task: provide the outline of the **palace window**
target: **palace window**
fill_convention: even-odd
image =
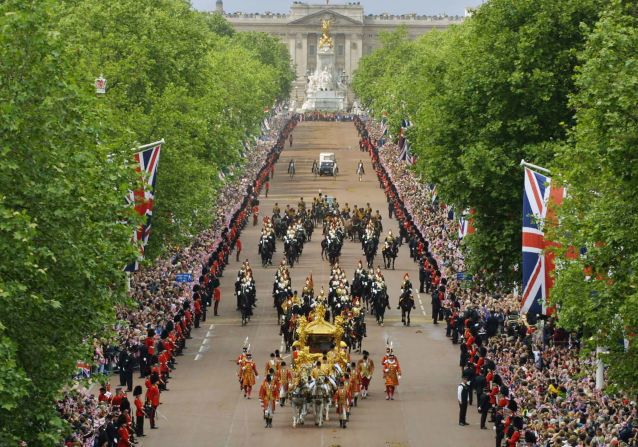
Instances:
[[[340,56],[344,55],[344,45],[338,45],[337,48],[337,54]]]
[[[311,55],[315,55],[316,53],[315,45],[314,44],[310,44],[312,45],[309,45],[309,54]]]

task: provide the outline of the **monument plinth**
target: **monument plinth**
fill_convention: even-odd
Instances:
[[[317,54],[317,67],[313,74],[308,77],[308,81],[306,89],[306,97],[301,111],[321,111],[336,112],[345,110],[346,102],[346,86],[342,83],[341,78],[335,70],[335,59],[334,44],[332,39],[329,34],[330,24],[330,20],[324,19],[322,22],[322,36],[320,40],[319,47]]]

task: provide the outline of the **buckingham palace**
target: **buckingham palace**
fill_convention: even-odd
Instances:
[[[460,24],[464,19],[460,16],[424,16],[413,13],[394,15],[390,14],[366,15],[360,2],[351,2],[343,4],[333,4],[328,1],[324,4],[313,4],[296,1],[291,5],[289,14],[265,12],[261,13],[229,12],[224,11],[223,1],[218,0],[216,4],[216,13],[222,13],[237,31],[249,31],[264,32],[278,37],[289,49],[292,63],[296,68],[297,79],[293,88],[292,99],[298,103],[303,102],[305,86],[309,75],[316,69],[318,45],[321,34],[321,21],[327,18],[331,21],[332,29],[331,34],[334,39],[335,67],[346,83],[355,71],[362,56],[369,54],[380,45],[379,35],[383,32],[393,31],[401,26],[405,27],[410,38],[415,38],[433,29],[444,29],[453,24]]]

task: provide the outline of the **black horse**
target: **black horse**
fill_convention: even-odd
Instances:
[[[306,232],[307,238],[307,239],[310,243],[312,235],[312,234],[314,230],[314,224],[313,220],[309,217],[306,217],[303,221],[303,226]]]
[[[284,242],[284,252],[288,263],[290,267],[294,267],[294,263],[298,260],[299,256],[299,246],[298,242],[296,238],[287,238]]]
[[[252,303],[249,294],[240,291],[238,298],[239,307],[241,312],[241,325],[244,326],[249,322],[252,312]]]
[[[413,298],[409,290],[405,290],[402,294],[399,300],[399,306],[396,308],[399,309],[400,307],[402,314],[402,321],[404,326],[410,326],[410,314],[412,309],[415,309],[415,303]]]
[[[326,236],[321,242],[322,252],[321,250],[322,261],[324,258],[324,254],[326,254],[331,265],[333,265],[338,262],[340,257],[343,244],[343,235],[339,233],[331,237]]]
[[[376,255],[378,245],[378,241],[374,238],[369,238],[363,243],[364,247],[364,251],[366,258],[368,268],[373,268],[374,259]]]
[[[360,316],[355,317],[349,321],[345,329],[345,341],[348,345],[349,353],[353,349],[355,349],[357,353],[362,351],[362,343],[363,337],[367,336],[365,323],[363,314],[358,315]]]
[[[273,229],[274,229],[276,238],[282,239],[285,235],[288,228],[288,221],[278,215],[273,215],[272,219]]]
[[[395,261],[398,255],[399,245],[399,240],[395,238],[390,242],[385,242],[382,250],[382,254],[384,262],[384,268],[389,269],[391,264],[393,271],[395,268]]]
[[[271,242],[269,237],[262,235],[259,240],[258,251],[261,256],[262,267],[267,267],[267,265],[272,265],[272,258],[274,250],[274,244]]]
[[[314,207],[313,212],[314,225],[316,226],[323,222],[325,216],[327,211],[324,204],[323,203],[319,203]]]
[[[289,294],[287,290],[279,289],[277,288],[276,292],[273,295],[274,301],[274,305],[277,311],[277,322],[281,322],[281,318],[284,314],[283,305],[287,298],[288,298]]]
[[[384,316],[386,308],[390,310],[389,300],[385,286],[382,287],[375,283],[372,288],[371,294],[372,294],[371,298],[373,306],[374,312],[376,318],[377,324],[383,326],[384,322]]]

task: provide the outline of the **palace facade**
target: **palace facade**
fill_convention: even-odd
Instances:
[[[445,29],[451,25],[461,23],[465,17],[457,16],[421,16],[416,14],[392,15],[388,14],[374,15],[364,13],[364,8],[358,1],[345,4],[311,4],[298,1],[294,1],[288,14],[264,13],[225,13],[222,0],[217,0],[216,13],[222,13],[237,31],[254,31],[267,33],[279,38],[289,49],[292,63],[296,68],[297,77],[292,94],[292,99],[298,104],[303,103],[305,88],[309,74],[316,70],[318,43],[321,33],[321,19],[331,19],[331,35],[334,40],[336,70],[346,82],[350,80],[361,58],[380,46],[379,33],[396,30],[399,26],[405,26],[410,38],[415,38],[434,29]]]

